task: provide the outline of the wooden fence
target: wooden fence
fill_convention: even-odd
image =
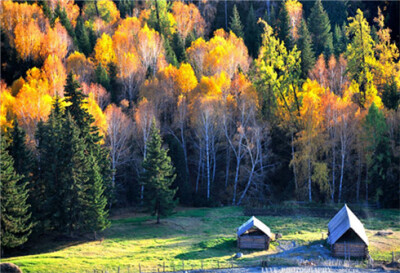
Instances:
[[[258,267],[260,268],[268,266],[268,260],[248,261],[244,262],[242,261],[238,265],[234,260],[224,261],[204,261],[202,260],[198,262],[187,262],[183,261],[178,263],[161,262],[153,265],[148,265],[138,264],[125,266],[121,266],[116,269],[95,269],[89,273],[143,273],[166,272],[179,272],[202,271],[222,269],[234,269],[250,267]]]
[[[265,259],[249,261],[241,260],[239,261],[232,259],[225,261],[206,261],[188,262],[184,261],[178,262],[164,262],[162,261],[151,265],[147,264],[145,265],[141,263],[121,266],[117,268],[111,269],[104,268],[100,269],[94,269],[86,273],[148,273],[171,272],[178,272],[182,273],[187,272],[209,272],[213,270],[224,269],[232,269],[232,272],[239,273],[244,268],[257,268],[262,269],[271,266],[316,266],[350,268],[363,267],[373,268],[377,266],[387,264],[393,261],[396,262],[400,262],[400,252],[393,252],[390,261],[378,261],[358,259],[324,259],[298,260],[287,258],[279,258],[269,257]]]

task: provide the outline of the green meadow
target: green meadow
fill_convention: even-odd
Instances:
[[[179,208],[173,216],[162,220],[161,224],[156,224],[153,217],[142,214],[126,214],[113,218],[111,227],[100,234],[100,241],[83,241],[55,242],[48,239],[38,240],[25,251],[33,254],[3,259],[2,262],[13,262],[22,268],[24,272],[92,272],[96,270],[117,270],[119,266],[122,272],[127,272],[128,266],[131,272],[138,272],[139,264],[142,270],[149,270],[165,267],[169,270],[187,268],[214,267],[219,263],[220,267],[232,265],[241,266],[254,265],[277,252],[277,242],[272,242],[269,251],[243,251],[244,255],[242,259],[232,259],[237,251],[235,230],[250,217],[244,216],[241,207],[225,207],[221,208]],[[370,253],[375,260],[390,260],[392,250],[400,253],[400,235],[399,210],[376,210],[375,216],[362,220],[366,228],[370,243]],[[325,218],[286,216],[267,216],[258,218],[268,225],[273,233],[283,233],[282,241],[295,241],[300,245],[325,244],[321,239],[322,232],[327,232],[326,227],[329,219]],[[391,230],[394,234],[383,237],[374,235],[378,230]],[[282,264],[287,262],[270,258],[271,263]]]

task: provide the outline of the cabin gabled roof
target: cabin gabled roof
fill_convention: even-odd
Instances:
[[[237,236],[239,236],[246,232],[248,230],[254,227],[255,227],[261,231],[266,235],[271,238],[271,233],[270,228],[258,219],[256,217],[252,216],[251,218],[237,229]]]
[[[329,235],[328,240],[328,244],[333,244],[337,242],[349,229],[352,229],[360,238],[366,245],[369,245],[368,239],[363,225],[361,222],[347,206],[346,203],[343,208],[334,216],[328,224]]]

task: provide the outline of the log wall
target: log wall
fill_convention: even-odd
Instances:
[[[347,257],[360,258],[366,258],[368,255],[368,248],[364,243],[344,242],[338,242],[333,245],[332,249],[332,253],[334,257],[342,257],[349,258]]]
[[[243,235],[238,237],[237,246],[242,249],[263,249],[267,250],[269,248],[269,244],[270,240],[268,236],[264,235],[256,235],[258,236],[250,235]]]

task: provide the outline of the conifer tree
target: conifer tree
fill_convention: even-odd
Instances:
[[[358,84],[360,93],[358,95],[357,101],[360,106],[364,107],[366,103],[374,99],[377,94],[377,91],[374,82],[373,75],[371,69],[375,64],[376,62],[374,51],[374,42],[370,34],[370,27],[367,21],[364,17],[362,11],[358,9],[355,17],[349,18],[350,22],[346,34],[352,38],[350,43],[348,45],[345,54],[348,61],[347,66],[347,72],[350,78]]]
[[[95,71],[95,77],[96,83],[100,84],[101,85],[107,90],[109,91],[110,89],[110,79],[106,69],[103,67],[101,63],[100,62]]]
[[[76,38],[74,29],[70,21],[64,8],[62,10],[58,4],[55,10],[55,15],[59,18],[61,23],[65,28],[72,39],[75,41],[75,37]]]
[[[245,37],[245,42],[249,50],[250,55],[254,57],[256,57],[261,43],[261,34],[260,29],[257,24],[257,20],[254,11],[252,3],[246,20]]]
[[[59,229],[71,235],[76,231],[84,228],[84,222],[91,220],[85,213],[85,204],[84,200],[88,199],[87,193],[84,188],[93,178],[88,175],[92,174],[88,171],[94,167],[89,164],[86,154],[86,145],[83,138],[80,137],[80,132],[71,115],[68,111],[63,123],[62,138],[62,147],[61,156],[62,168],[59,175],[60,175],[61,184],[58,189],[58,208],[59,214],[57,214],[58,219]],[[86,204],[89,208],[96,204]]]
[[[392,109],[396,111],[399,107],[400,101],[400,92],[398,89],[397,84],[395,80],[391,80],[391,81],[385,84],[384,86],[384,90],[382,94],[382,101],[384,105],[387,109]]]
[[[174,65],[172,66],[177,66],[178,64],[178,62],[177,57],[175,51],[174,53],[175,48],[173,49],[171,45],[169,40],[168,39],[164,39],[164,46],[166,59],[168,63]],[[175,41],[175,37],[179,36],[178,35],[176,32],[173,36],[173,42]]]
[[[110,200],[112,195],[111,188],[111,167],[109,156],[109,151],[105,148],[101,146],[102,136],[100,136],[98,127],[92,125],[94,118],[90,114],[85,107],[87,103],[86,98],[87,97],[82,91],[79,82],[74,78],[72,73],[70,73],[67,78],[65,89],[65,101],[70,103],[66,108],[65,114],[70,113],[80,132],[80,137],[84,139],[84,141],[87,146],[86,148],[88,153],[92,153],[96,157],[98,166],[99,166],[103,181],[103,184],[106,189],[107,198]]]
[[[121,88],[117,77],[118,72],[118,68],[116,64],[112,62],[108,64],[109,78],[109,91],[111,95],[111,102],[117,104],[119,99],[120,93]]]
[[[173,36],[172,45],[176,59],[177,63],[176,67],[178,64],[183,62],[187,62],[187,57],[185,47],[185,42],[183,41],[181,36],[176,32]],[[189,36],[188,34],[188,37],[190,40]]]
[[[390,165],[390,154],[389,141],[387,133],[387,124],[384,115],[373,102],[365,118],[363,125],[365,139],[367,144],[366,149],[367,168],[370,170],[368,174],[369,178],[366,182],[371,184],[372,188],[370,191],[375,193],[372,199],[379,205],[380,202],[385,202],[386,196],[391,196],[393,191],[396,191],[395,187],[389,183],[387,183],[387,171]],[[368,190],[366,191],[366,201],[369,201]],[[394,199],[390,198],[389,202]]]
[[[141,180],[145,187],[146,192],[145,195],[145,204],[147,208],[152,214],[157,216],[157,223],[160,223],[160,217],[170,215],[172,212],[177,202],[173,199],[177,190],[178,189],[170,189],[176,177],[174,167],[172,166],[170,157],[167,155],[168,151],[162,147],[162,141],[159,130],[156,126],[155,120],[153,120],[150,134],[150,138],[147,145],[147,155],[143,163],[144,171],[141,176]]]
[[[235,4],[233,8],[233,11],[230,23],[230,30],[235,33],[237,37],[245,38],[244,37],[243,28],[238,10],[236,4]]]
[[[60,102],[60,98],[57,96],[54,101],[52,110],[48,120],[44,123],[39,125],[37,130],[36,137],[38,144],[37,148],[39,161],[38,168],[40,173],[36,178],[34,189],[35,214],[37,215],[37,220],[43,223],[47,219],[49,224],[42,228],[59,230],[64,227],[65,219],[62,204],[65,186],[63,186],[62,177],[63,169],[65,168],[64,164],[63,129],[63,110]]]
[[[75,33],[77,41],[78,46],[81,52],[82,52],[88,57],[91,53],[93,51],[93,47],[90,40],[88,32],[84,25],[83,18],[79,15],[75,28]]]
[[[319,56],[322,52],[326,57],[330,56],[333,52],[333,39],[331,31],[331,27],[328,15],[324,9],[321,0],[317,0],[311,10],[308,20],[308,26],[313,40],[314,48],[316,56]]]
[[[14,169],[18,175],[24,175],[23,181],[27,182],[29,178],[33,168],[33,161],[32,152],[27,148],[26,141],[26,134],[24,130],[19,126],[18,120],[15,120],[13,126],[11,133],[11,142],[8,148],[8,152],[14,161]]]
[[[344,52],[345,48],[343,36],[345,35],[342,31],[342,29],[337,25],[335,25],[333,36],[333,39],[334,53],[337,58],[340,54]]]
[[[32,229],[31,214],[29,211],[30,205],[27,204],[28,192],[26,188],[26,183],[21,183],[22,176],[16,173],[13,166],[14,164],[12,157],[7,153],[7,145],[3,135],[1,138],[1,158],[0,162],[1,168],[0,190],[1,216],[1,230],[0,234],[1,242],[0,246],[2,254],[5,248],[14,248],[25,243],[27,241]]]
[[[290,28],[290,20],[288,12],[286,7],[285,2],[281,2],[281,7],[279,11],[278,17],[277,28],[277,34],[279,39],[284,42],[285,47],[290,51],[293,47],[293,39],[291,35]]]
[[[102,178],[100,173],[100,169],[97,164],[96,159],[93,155],[89,155],[88,159],[88,163],[90,167],[87,171],[86,175],[88,178],[87,182],[83,186],[84,191],[82,200],[83,198],[84,224],[84,229],[94,233],[94,239],[97,240],[97,231],[101,231],[108,227],[110,223],[108,219],[108,212],[106,209],[107,199],[104,193],[105,191]]]
[[[298,48],[300,52],[301,62],[301,71],[302,69],[301,76],[304,80],[305,79],[307,78],[309,70],[314,66],[315,60],[314,53],[312,47],[312,40],[309,33],[306,21],[302,18],[301,23],[299,30],[299,38],[297,42]]]

